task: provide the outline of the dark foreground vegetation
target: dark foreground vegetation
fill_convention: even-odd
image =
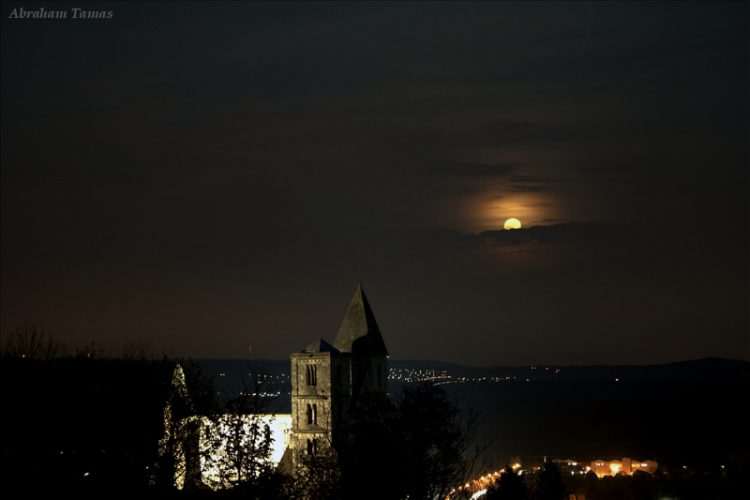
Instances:
[[[3,475],[2,489],[28,492],[36,490],[75,491],[144,491],[156,480],[157,445],[163,433],[164,409],[176,360],[150,355],[141,346],[133,345],[118,355],[107,354],[91,345],[70,352],[49,335],[30,327],[19,329],[4,340],[0,354],[0,388],[2,440],[0,444],[0,469]],[[210,380],[202,377],[197,364],[183,360],[195,407],[208,413],[216,404],[216,391]]]

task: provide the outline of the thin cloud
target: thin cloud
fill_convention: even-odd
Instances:
[[[469,238],[476,243],[486,243],[502,245],[520,245],[530,243],[548,244],[574,242],[611,240],[622,232],[616,224],[596,222],[571,222],[544,226],[535,226],[518,230],[500,230],[484,231]]]
[[[448,161],[444,161],[430,167],[430,172],[447,176],[468,177],[487,177],[506,176],[516,168],[512,165],[503,163],[491,164],[486,164],[470,162]]]

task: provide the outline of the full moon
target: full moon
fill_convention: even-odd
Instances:
[[[522,227],[521,221],[516,218],[508,218],[504,223],[504,229],[506,230],[517,229],[521,229]]]

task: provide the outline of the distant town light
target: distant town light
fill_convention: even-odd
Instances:
[[[586,471],[593,471],[599,477],[611,476],[619,474],[631,475],[639,470],[653,475],[658,470],[658,463],[650,460],[641,461],[635,460],[626,457],[621,460],[606,461],[602,460],[596,460],[591,463],[590,467],[586,467]]]

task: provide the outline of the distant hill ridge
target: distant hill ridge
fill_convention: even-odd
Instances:
[[[550,380],[595,380],[618,379],[625,381],[664,380],[668,381],[733,380],[750,380],[750,362],[746,361],[710,357],[700,359],[652,365],[585,365],[581,366],[537,365],[519,367],[501,366],[479,367],[448,362],[429,360],[389,360],[390,368],[398,370],[408,369],[445,371],[455,377],[500,377],[509,376],[537,381]],[[225,369],[232,371],[249,367],[275,373],[289,372],[289,361],[283,360],[204,359],[199,361],[209,374],[216,374]]]

